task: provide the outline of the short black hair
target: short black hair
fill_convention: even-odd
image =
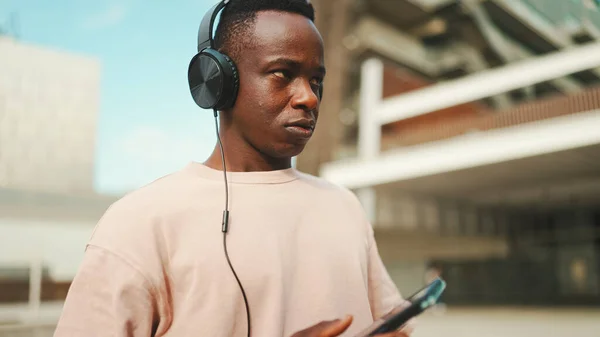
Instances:
[[[220,51],[226,54],[235,61],[243,47],[248,46],[251,42],[250,33],[250,29],[254,23],[258,12],[272,10],[299,14],[304,16],[314,22],[315,16],[315,12],[310,0],[230,0],[226,7],[222,10],[216,30],[214,40],[215,48]]]

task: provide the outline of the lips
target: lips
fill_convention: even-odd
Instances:
[[[311,137],[313,133],[315,126],[315,121],[311,119],[299,119],[285,124],[285,129],[288,133],[295,141],[299,141],[302,143],[306,143]]]
[[[312,131],[314,131],[315,125],[315,121],[311,119],[300,119],[288,123],[284,126],[289,127],[298,127]]]

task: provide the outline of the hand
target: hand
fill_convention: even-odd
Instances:
[[[340,335],[347,330],[347,328],[351,325],[353,318],[352,316],[347,316],[346,318],[329,321],[323,321],[315,325],[303,330],[297,332],[291,337],[335,337]],[[375,337],[410,337],[402,331],[397,331],[395,332],[391,332],[389,333],[376,335]]]

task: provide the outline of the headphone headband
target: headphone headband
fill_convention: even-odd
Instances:
[[[202,20],[200,26],[198,36],[198,52],[199,52],[206,48],[213,48],[213,29],[215,20],[220,11],[226,6],[229,0],[223,0],[215,4],[211,9],[207,11]]]

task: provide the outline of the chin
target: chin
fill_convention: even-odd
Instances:
[[[275,151],[272,151],[272,156],[276,158],[291,158],[297,156],[302,153],[304,149],[306,144],[287,144],[287,145],[279,147],[280,148],[272,149]]]

